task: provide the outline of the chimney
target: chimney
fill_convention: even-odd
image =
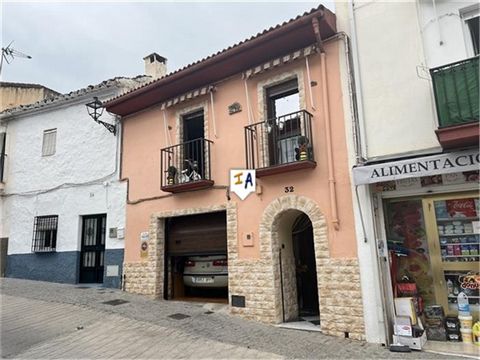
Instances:
[[[156,53],[153,53],[143,58],[145,65],[145,74],[152,77],[152,78],[157,79],[162,77],[166,75],[167,71],[167,67],[166,65],[167,59],[163,57]]]

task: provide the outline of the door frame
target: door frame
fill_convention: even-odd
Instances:
[[[105,255],[107,234],[107,213],[101,213],[97,214],[81,215],[81,227],[80,250],[80,258],[78,266],[79,270],[78,281],[80,283],[93,283],[83,281],[82,276],[82,271],[84,271],[83,260],[84,247],[85,227],[85,221],[88,219],[96,219],[101,220],[103,217],[105,220],[105,234],[104,232],[105,239],[104,244],[101,244],[101,238],[102,234],[101,221],[97,227],[96,242],[95,247],[99,247],[103,248],[99,250],[95,250],[95,253],[102,252],[103,259],[102,261],[102,265],[100,265],[100,256],[95,256],[96,280],[94,283],[104,283],[104,277],[105,263],[104,259]],[[100,276],[101,280],[102,281],[98,281]],[[101,273],[99,271],[101,267]]]

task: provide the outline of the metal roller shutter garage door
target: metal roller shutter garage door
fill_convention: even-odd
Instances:
[[[227,249],[226,212],[211,213],[177,217],[169,219],[167,226],[167,254],[171,256],[182,256],[208,254],[227,254]]]

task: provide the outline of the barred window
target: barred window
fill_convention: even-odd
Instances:
[[[32,251],[35,252],[51,251],[55,251],[57,237],[58,215],[51,215],[49,216],[41,216],[35,217],[34,224],[32,246]]]
[[[49,130],[45,130],[43,134],[42,156],[47,156],[54,155],[56,150],[56,137],[57,129],[51,129]]]

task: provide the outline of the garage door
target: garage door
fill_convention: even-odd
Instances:
[[[167,223],[167,255],[179,256],[203,254],[227,254],[226,212],[217,212],[211,213],[171,218]]]

